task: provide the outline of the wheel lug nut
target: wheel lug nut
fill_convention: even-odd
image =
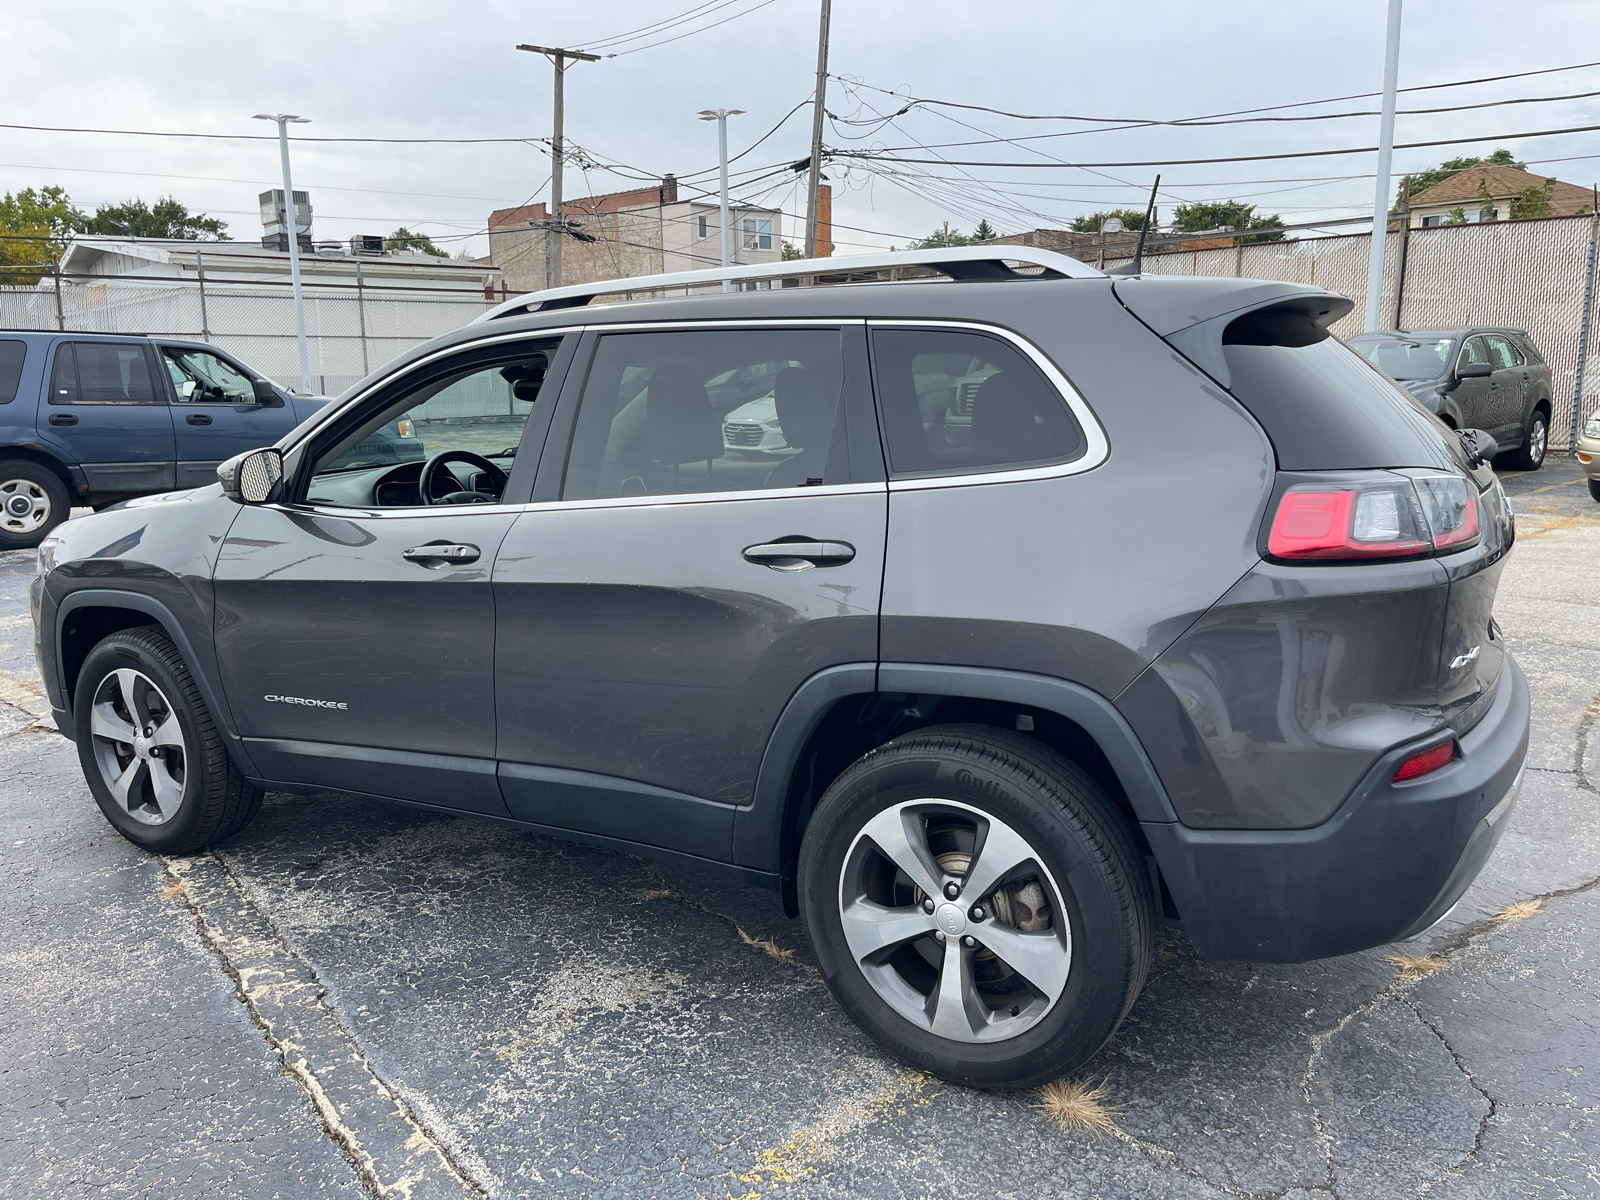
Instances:
[[[948,899],[954,900],[960,895],[960,887],[955,882],[945,884],[944,893]]]
[[[971,919],[977,921],[982,921],[985,915],[982,906],[975,906],[968,912]]]
[[[965,935],[962,939],[963,945],[969,948],[977,946],[976,939],[970,935]]]
[[[947,935],[941,930],[937,930],[934,934],[935,940],[942,944],[947,941]]]
[[[922,906],[924,911],[931,914],[935,908],[935,902],[930,898],[924,900]]]

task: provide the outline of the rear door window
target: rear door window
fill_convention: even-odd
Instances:
[[[561,498],[590,499],[800,487],[848,481],[848,462],[842,438],[835,438],[843,397],[843,364],[840,329],[695,330],[606,334],[599,338],[580,400]]]
[[[164,403],[164,397],[156,390],[146,347],[138,343],[81,342],[60,344],[57,348],[52,376],[50,404],[145,404]]]
[[[0,404],[10,403],[15,397],[17,391],[26,354],[26,343],[16,340],[0,340]]]
[[[1086,450],[1085,434],[1060,393],[1022,352],[1001,338],[980,332],[939,328],[875,328],[872,333],[873,371],[880,415],[893,473],[896,477],[975,473],[1047,465],[1079,458]]]
[[[1521,357],[1509,339],[1501,336],[1490,336],[1485,339],[1488,346],[1489,360],[1496,370],[1513,368],[1521,364]]]

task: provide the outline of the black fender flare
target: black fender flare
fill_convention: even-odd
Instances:
[[[46,648],[52,659],[50,674],[56,679],[61,692],[62,711],[71,716],[74,691],[62,676],[62,647],[66,619],[74,611],[85,608],[120,608],[139,612],[151,617],[178,649],[241,771],[250,777],[258,774],[234,725],[230,710],[212,681],[206,665],[173,612],[161,601],[142,593],[90,587],[71,591],[55,605],[55,614],[49,624],[51,635]]]
[[[1081,685],[1054,677],[998,669],[898,663],[840,665],[814,674],[797,689],[776,722],[760,764],[751,803],[735,812],[734,862],[766,872],[786,872],[783,840],[790,785],[801,751],[829,708],[847,696],[876,692],[947,696],[1012,703],[1055,713],[1079,725],[1097,743],[1117,775],[1139,822],[1176,823],[1177,817],[1161,779],[1133,729],[1109,699]]]

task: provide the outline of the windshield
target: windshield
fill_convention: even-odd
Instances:
[[[1453,338],[1423,338],[1413,339],[1384,338],[1380,339],[1354,339],[1348,344],[1390,377],[1397,380],[1414,380],[1433,379],[1442,374],[1449,359]]]

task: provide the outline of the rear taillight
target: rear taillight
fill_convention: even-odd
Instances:
[[[1288,560],[1353,561],[1418,556],[1463,546],[1478,538],[1480,524],[1476,492],[1465,478],[1457,476],[1427,476],[1415,479],[1386,474],[1368,481],[1293,485],[1280,497],[1268,537],[1268,554]]]
[[[1392,777],[1392,781],[1397,783],[1415,779],[1428,774],[1449,764],[1456,756],[1456,744],[1453,740],[1411,756],[1403,761]]]

